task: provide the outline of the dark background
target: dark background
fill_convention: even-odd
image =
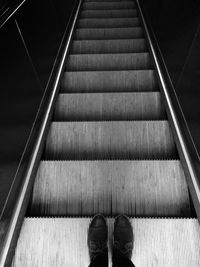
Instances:
[[[31,130],[36,115],[50,75],[63,35],[75,2],[74,0],[27,0],[19,10],[14,17],[9,20],[0,30],[0,125],[0,215],[7,195],[11,185]],[[12,6],[13,1],[2,1],[0,3],[0,11],[4,11]]]
[[[0,29],[0,134],[0,213],[17,169],[29,135],[43,94],[48,81],[51,70],[56,57],[59,45],[74,4],[74,0],[27,0],[15,16]],[[178,96],[188,124],[197,148],[200,152],[200,48],[200,1],[194,0],[141,0],[144,4],[152,25]],[[12,1],[0,0],[0,16],[10,6]]]
[[[187,122],[198,152],[200,153],[200,1],[198,0],[142,0],[151,23],[162,53],[177,94]]]

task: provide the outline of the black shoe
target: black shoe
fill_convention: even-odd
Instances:
[[[133,232],[131,224],[128,217],[124,215],[120,215],[115,219],[114,228],[114,235],[113,254],[114,258],[120,255],[127,257],[129,259],[131,259],[133,247]]]
[[[107,224],[105,218],[101,215],[96,215],[92,220],[89,227],[88,234],[88,242],[89,254],[91,262],[98,256],[103,254],[107,256],[108,256],[108,248],[107,244],[108,240],[108,231]]]

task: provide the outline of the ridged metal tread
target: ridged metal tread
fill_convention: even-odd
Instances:
[[[128,28],[97,28],[87,29],[89,28],[80,29],[80,28],[75,31],[74,36],[74,40],[98,40],[117,39],[134,39],[143,38],[143,31],[141,27],[130,27]]]
[[[47,267],[63,266],[72,267],[86,267],[90,264],[87,243],[87,239],[88,227],[91,219],[85,218],[68,219],[62,218],[26,218],[23,224],[17,247],[13,261],[13,267],[30,267],[34,266]],[[133,263],[138,267],[147,267],[151,266],[156,267],[190,267],[200,267],[200,231],[197,219],[131,219],[134,235],[134,247],[132,257]],[[113,231],[113,219],[108,219],[109,237],[109,267],[111,267],[111,243]]]
[[[103,19],[98,18],[98,19],[91,18],[89,19],[79,19],[77,23],[77,26],[80,28],[111,28],[130,27],[135,27],[140,26],[140,22],[139,18],[110,18],[112,19],[107,18],[106,21],[103,17]]]
[[[56,105],[55,110],[54,116],[54,120],[59,121],[79,121],[83,120],[87,121],[91,120],[95,121],[102,120],[162,120],[166,118],[166,116],[163,103],[162,102],[160,92],[143,92],[141,93],[102,93],[68,94],[59,94]]]
[[[177,158],[177,153],[173,138],[169,125],[167,121],[115,121],[93,122],[53,122],[50,127],[46,143],[44,154],[45,159],[64,159],[71,160],[86,159],[90,160],[101,159],[158,159]]]
[[[127,39],[123,39],[119,40],[115,39],[117,40],[91,40],[73,41],[72,44],[70,51],[71,54],[94,54],[103,53],[101,54],[110,53],[127,53],[146,52],[147,50],[147,45],[145,39],[133,39],[135,40]]]
[[[61,92],[121,92],[131,92],[158,91],[159,89],[156,77],[154,70],[130,70],[126,71],[91,71],[69,72],[65,72],[61,81]]]
[[[73,55],[69,55],[67,59],[66,66],[66,70],[69,71],[86,71],[107,70],[136,70],[149,69],[153,69],[153,63],[151,59],[151,57],[149,53],[132,53],[124,54],[126,53],[122,54],[95,54]]]
[[[187,185],[180,161],[45,161],[40,163],[33,190],[29,215],[34,216],[91,216],[100,213],[109,216],[114,216],[120,214],[126,214],[130,216],[167,216],[186,217],[190,216],[190,205]]]
[[[118,2],[120,1],[112,2],[102,2],[96,1],[98,2],[84,2],[82,6],[82,10],[104,10],[121,9],[119,10],[128,9],[132,9],[136,6],[134,1],[128,1]]]
[[[80,18],[97,18],[95,19],[102,18],[124,18],[137,17],[138,15],[137,10],[135,9],[124,9],[120,10],[84,10],[80,12]]]

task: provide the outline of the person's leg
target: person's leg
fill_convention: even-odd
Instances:
[[[134,267],[134,265],[131,260],[132,253],[133,247],[133,233],[131,224],[128,218],[129,217],[123,216],[125,215],[121,215],[116,218],[114,225],[114,234],[113,255],[113,266],[116,267]]]
[[[104,255],[95,256],[97,257],[93,259],[90,264],[89,267],[108,267],[108,259],[107,255],[104,254]]]
[[[118,251],[118,254],[113,257],[113,267],[135,267],[135,266],[130,259],[124,256],[125,255],[120,255]]]
[[[108,267],[108,248],[107,244],[108,240],[108,231],[106,222],[105,218],[101,215],[96,215],[91,222],[89,227],[88,236],[88,246],[90,259],[90,263],[89,267]]]

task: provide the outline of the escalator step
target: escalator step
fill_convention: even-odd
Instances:
[[[89,18],[91,19],[79,19],[78,22],[78,27],[83,28],[111,28],[128,27],[136,27],[140,25],[140,21],[139,18],[120,18],[104,19],[95,19]]]
[[[117,92],[152,91],[158,91],[158,85],[155,73],[153,70],[130,70],[128,71],[92,71],[70,72],[65,72],[65,73],[61,82],[61,92]]]
[[[67,60],[67,64],[66,67],[67,71],[80,71],[113,70],[140,70],[153,68],[153,63],[152,61],[149,53],[130,53],[128,54],[96,54],[74,55],[69,55]]]
[[[87,236],[90,219],[84,218],[32,218],[27,218],[24,221],[13,261],[13,267],[37,266],[44,267],[66,266],[75,267],[87,266],[90,264],[87,243]],[[189,266],[196,267],[200,266],[200,229],[197,219],[144,219],[131,219],[134,235],[134,247],[132,255],[132,260],[135,266],[150,267],[148,266],[159,267],[167,267],[171,266],[182,267],[187,267]],[[108,219],[109,240],[113,240],[113,219]],[[109,259],[111,259],[111,249],[109,245]],[[109,267],[112,266],[110,260]]]
[[[50,127],[49,133],[47,139],[44,155],[46,159],[65,159],[70,160],[86,159],[90,160],[107,159],[156,159],[177,158],[177,154],[171,131],[167,121],[115,121],[93,122],[53,122]]]
[[[74,39],[77,40],[97,40],[116,39],[136,39],[143,38],[143,31],[141,27],[134,27],[132,28],[112,28],[102,29],[98,28],[88,29],[77,29],[74,35]]]
[[[118,214],[126,214],[130,216],[190,216],[190,206],[187,185],[180,161],[47,161],[41,162],[34,186],[30,212],[31,216],[90,216],[100,213],[109,216],[114,216]]]
[[[94,54],[103,53],[127,53],[146,52],[147,50],[147,45],[145,39],[135,39],[133,40],[129,39],[125,40],[121,39],[122,40],[93,40],[77,41],[73,41],[70,53],[75,54],[89,54],[96,53]]]
[[[83,3],[82,8],[82,10],[108,10],[117,9],[121,10],[126,9],[132,9],[136,6],[134,1],[125,1],[117,2],[119,1],[113,2],[100,2],[96,1],[98,2],[87,2]]]
[[[85,10],[81,12],[80,13],[80,18],[114,18],[125,18],[136,17],[138,14],[136,9],[127,9],[123,10],[124,9],[120,10]]]
[[[55,110],[54,120],[59,121],[79,121],[83,120],[87,121],[108,120],[161,120],[166,118],[163,104],[161,100],[161,96],[159,92],[146,92],[142,93],[106,93],[72,94],[59,94]]]

